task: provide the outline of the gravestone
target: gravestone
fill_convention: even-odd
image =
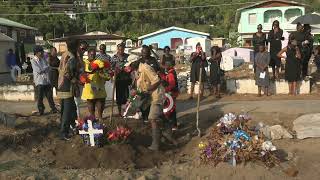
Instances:
[[[313,137],[320,137],[320,113],[315,113],[317,114],[308,114],[298,117],[293,123],[293,130],[296,131],[297,137],[299,139],[303,139]]]
[[[87,121],[88,125],[88,129],[87,131],[83,130],[79,130],[79,134],[82,135],[87,135],[89,136],[90,144],[91,146],[95,146],[95,142],[94,135],[99,134],[103,134],[103,130],[101,129],[94,129],[93,126],[92,121],[90,120]]]

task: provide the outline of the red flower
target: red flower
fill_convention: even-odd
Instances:
[[[127,128],[123,127],[118,127],[114,130],[109,132],[107,136],[108,141],[113,142],[119,142],[127,140],[129,135],[131,134],[131,130]]]
[[[105,69],[109,69],[111,66],[111,65],[109,61],[105,61],[104,63],[104,67]]]
[[[84,73],[80,75],[80,81],[82,84],[89,83],[90,79],[89,81],[88,74]]]
[[[90,65],[92,71],[98,70],[99,69],[99,65],[93,62],[91,62]]]

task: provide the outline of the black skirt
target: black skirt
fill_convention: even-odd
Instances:
[[[199,82],[200,72],[200,66],[202,65],[202,74],[201,81],[204,82],[206,81],[206,75],[205,66],[207,66],[207,62],[206,60],[203,64],[202,62],[201,57],[197,57],[192,64],[191,68],[190,81],[193,83],[197,82],[198,80]]]
[[[221,84],[221,73],[220,64],[218,62],[214,62],[210,64],[210,81],[211,85],[215,86]]]

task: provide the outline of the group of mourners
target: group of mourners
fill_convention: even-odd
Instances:
[[[176,73],[174,68],[175,64],[174,58],[170,53],[170,47],[164,48],[164,54],[161,58],[160,62],[155,58],[151,56],[152,49],[148,46],[142,46],[141,56],[124,54],[125,47],[122,43],[117,46],[117,53],[112,57],[107,54],[105,45],[100,45],[98,54],[95,48],[88,48],[87,42],[71,39],[67,41],[67,51],[63,53],[60,60],[57,57],[57,53],[55,48],[51,48],[51,52],[48,58],[45,58],[43,48],[39,46],[34,47],[34,57],[31,61],[33,70],[34,81],[37,91],[37,101],[38,111],[40,115],[44,114],[45,107],[43,103],[44,96],[46,96],[51,109],[51,113],[57,113],[58,111],[53,99],[53,86],[57,91],[57,96],[60,100],[61,112],[61,125],[60,136],[62,140],[70,140],[76,125],[75,120],[81,118],[80,109],[80,103],[81,99],[87,102],[88,111],[90,116],[95,117],[98,121],[102,120],[103,112],[105,108],[105,102],[107,95],[105,87],[105,83],[113,76],[115,81],[116,93],[116,102],[118,106],[119,116],[122,116],[122,106],[127,103],[130,94],[139,94],[143,105],[136,110],[142,113],[143,120],[151,123],[152,131],[152,143],[149,149],[158,151],[161,135],[174,144],[177,142],[172,138],[172,130],[176,130],[177,124],[175,106],[168,115],[163,113],[164,99],[164,93],[169,93],[175,101],[179,93]],[[92,63],[97,60],[110,64],[110,72],[108,76],[92,68]],[[91,80],[84,82],[81,79],[84,74]],[[86,51],[89,58],[83,58]]]
[[[152,139],[151,150],[158,150],[161,135],[176,145],[176,141],[172,137],[172,131],[178,128],[175,106],[175,102],[179,92],[177,76],[175,69],[175,59],[167,45],[164,49],[164,54],[158,59],[152,56],[152,52],[158,57],[149,46],[142,45],[141,56],[125,54],[125,45],[120,43],[117,47],[117,53],[112,57],[107,54],[105,45],[100,45],[98,54],[95,47],[89,50],[87,42],[71,39],[67,40],[67,51],[62,54],[61,61],[57,57],[57,51],[52,47],[49,57],[45,59],[43,48],[37,45],[34,49],[34,57],[31,61],[36,89],[38,110],[40,115],[44,114],[45,107],[42,98],[47,97],[52,113],[57,113],[58,111],[53,100],[53,86],[57,91],[57,95],[60,100],[61,110],[61,139],[70,140],[71,130],[75,128],[75,120],[81,118],[80,109],[81,99],[87,102],[89,115],[97,118],[97,120],[102,120],[107,95],[104,83],[111,78],[100,71],[92,70],[92,63],[97,59],[110,65],[111,74],[115,76],[116,100],[119,116],[123,115],[123,106],[127,103],[129,96],[133,94],[138,95],[143,103],[136,111],[141,112],[143,121],[151,123],[152,133]],[[256,76],[256,83],[259,88],[259,97],[263,88],[266,95],[269,95],[269,82],[268,67],[271,66],[273,70],[273,79],[279,79],[279,69],[281,65],[281,58],[286,58],[285,68],[285,78],[289,83],[290,94],[296,94],[297,81],[306,76],[308,71],[308,63],[311,56],[313,40],[310,25],[297,24],[297,31],[290,35],[287,47],[282,49],[283,31],[280,27],[278,21],[274,21],[268,36],[262,32],[262,25],[258,25],[258,32],[253,35],[254,54],[254,69]],[[199,88],[200,97],[204,94],[204,82],[208,81],[205,67],[210,66],[210,73],[209,80],[212,87],[212,94],[219,98],[221,79],[223,72],[220,68],[220,64],[222,57],[221,49],[214,45],[210,51],[211,55],[208,60],[199,42],[196,46],[196,51],[192,53],[190,58],[191,66],[191,92],[190,99],[192,99],[196,82],[201,80],[202,84]],[[170,94],[174,102],[173,107],[169,113],[163,114],[165,92]],[[89,77],[90,81],[80,81],[84,74]],[[265,49],[270,42],[270,53]],[[89,58],[83,58],[86,51]],[[286,53],[286,57],[281,54]],[[320,60],[320,56],[315,55]]]
[[[289,95],[297,95],[297,82],[308,77],[308,67],[309,61],[313,52],[313,38],[310,25],[298,23],[296,31],[290,34],[288,41],[288,45],[284,48],[282,48],[282,42],[284,39],[282,30],[279,25],[279,21],[275,20],[272,25],[272,30],[267,34],[262,31],[262,26],[260,23],[257,28],[258,30],[253,36],[254,58],[254,68],[256,84],[258,87],[258,96],[261,96],[262,89],[263,87],[265,95],[270,95],[269,91],[270,79],[268,69],[269,65],[272,68],[273,80],[279,80],[279,71],[282,64],[280,59],[285,59],[285,79],[289,84]],[[200,44],[197,44],[195,52],[191,54],[190,61],[192,63],[190,79],[191,83],[191,90],[190,99],[192,99],[194,94],[194,89],[196,82],[201,80],[201,86],[199,89],[200,96],[203,96],[205,82],[209,82],[212,86],[211,90],[211,94],[215,94],[219,99],[220,95],[221,76],[225,73],[220,68],[220,63],[222,58],[221,49],[215,45],[211,49],[211,57],[207,62],[206,54],[203,51]],[[320,47],[317,47],[315,53],[315,62],[319,70],[320,68]],[[210,74],[209,79],[207,79],[206,68],[209,64],[208,61],[210,62]],[[267,51],[268,43],[270,43],[270,47],[269,52]],[[286,52],[286,56],[282,55]],[[199,77],[201,73],[201,78]]]
[[[288,43],[286,47],[282,48],[282,42],[284,39],[283,34],[283,30],[280,28],[279,21],[275,20],[272,25],[272,30],[266,35],[262,30],[262,26],[260,23],[257,28],[259,30],[253,35],[254,57],[254,67],[256,83],[258,87],[258,96],[262,96],[260,95],[263,87],[265,95],[270,95],[269,91],[270,79],[268,69],[269,65],[272,68],[273,80],[279,80],[279,70],[282,64],[281,60],[285,58],[285,79],[289,85],[289,95],[297,95],[297,82],[304,79],[308,76],[308,66],[313,50],[313,37],[311,33],[311,29],[310,25],[298,23],[297,26],[296,31],[291,33],[289,36]],[[267,50],[268,43],[270,43],[269,53]],[[286,53],[286,56],[283,54]]]

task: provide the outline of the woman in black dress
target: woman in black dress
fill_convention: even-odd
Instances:
[[[268,42],[270,42],[270,66],[272,67],[273,73],[273,79],[279,79],[279,69],[281,65],[281,59],[276,55],[281,51],[282,45],[281,39],[282,40],[284,40],[283,35],[283,31],[279,26],[279,21],[275,20],[273,23],[272,28],[268,35]]]
[[[263,29],[261,24],[260,23],[257,27],[257,32],[253,34],[253,40],[254,54],[254,58],[259,51],[259,47],[260,45],[267,46],[267,41],[266,34],[262,32],[262,28]],[[256,68],[255,62],[254,65],[254,72]]]
[[[113,56],[112,61],[112,65],[115,70],[116,74],[115,84],[116,88],[116,100],[118,107],[119,116],[122,116],[121,111],[121,106],[125,104],[126,104],[127,100],[129,96],[129,86],[131,85],[132,81],[130,73],[129,73],[124,70],[124,66],[127,62],[128,54],[124,53],[124,48],[125,48],[124,44],[119,44],[117,47],[117,53]]]
[[[292,38],[291,38],[289,42],[287,47],[283,48],[278,54],[278,57],[281,58],[285,58],[282,54],[285,52],[286,52],[286,57],[285,72],[285,78],[289,85],[289,95],[296,95],[297,91],[297,81],[299,81],[301,76],[301,53],[298,46],[297,45],[297,41]]]
[[[206,80],[206,72],[204,68],[205,67],[207,66],[206,56],[201,47],[200,43],[197,43],[196,48],[196,52],[194,52],[191,54],[190,61],[192,63],[191,68],[191,75],[190,79],[191,83],[191,93],[189,99],[193,99],[193,96],[195,84],[200,78],[200,67],[202,71],[201,82],[202,80],[202,85],[199,89],[200,96],[203,97],[204,86],[203,84]]]
[[[220,48],[217,46],[213,46],[211,49],[211,58],[209,59],[210,65],[210,80],[212,87],[212,94],[216,95],[217,99],[221,97],[220,93],[221,75],[220,63],[222,58],[222,56]]]
[[[49,77],[51,84],[51,86],[55,88],[57,91],[58,85],[58,80],[59,74],[58,70],[60,62],[60,61],[57,56],[57,51],[55,47],[52,47],[51,50],[48,60],[49,66],[50,66]]]

